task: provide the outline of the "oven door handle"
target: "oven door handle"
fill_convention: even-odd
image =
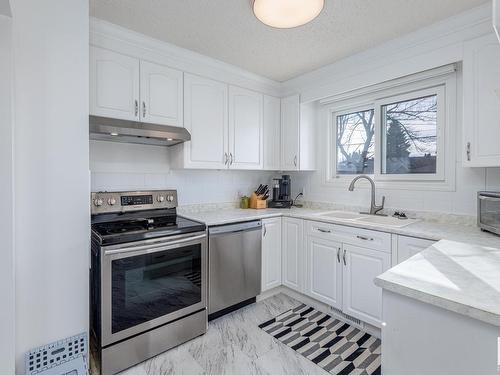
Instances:
[[[145,245],[131,246],[129,247],[105,250],[104,255],[111,255],[131,252],[142,251],[145,253],[149,252],[149,250],[160,249],[158,248],[164,249],[176,246],[177,245],[202,239],[206,238],[206,233],[201,235],[193,236],[172,241],[163,241]]]

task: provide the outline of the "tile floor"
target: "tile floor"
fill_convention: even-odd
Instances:
[[[259,329],[257,325],[301,304],[285,294],[278,294],[267,299],[210,322],[206,334],[120,373],[124,375],[296,375],[324,375],[329,374],[293,350]]]

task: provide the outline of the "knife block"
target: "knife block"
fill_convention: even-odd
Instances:
[[[263,209],[267,208],[267,200],[263,199],[262,200],[262,196],[258,196],[255,192],[253,192],[250,197],[250,208],[255,209]]]

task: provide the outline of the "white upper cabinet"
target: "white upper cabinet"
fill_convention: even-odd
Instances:
[[[280,142],[281,134],[280,130],[281,126],[281,103],[280,99],[272,96],[264,95],[264,136],[263,140],[264,148],[264,170],[280,170]]]
[[[138,59],[133,58],[100,48],[90,47],[90,113],[99,116],[130,120],[139,120],[139,102],[140,98],[139,87],[139,76],[140,64]]]
[[[303,273],[304,268],[303,245],[303,220],[294,218],[286,217],[282,219],[282,281],[285,286],[297,291],[302,292],[304,288]]]
[[[306,251],[307,259],[305,263],[307,268],[306,273],[306,294],[331,306],[342,309],[342,276],[341,253],[342,244],[339,242],[327,240],[313,236],[308,236],[306,242]]]
[[[343,251],[342,262],[344,263],[343,276],[343,312],[350,315],[358,318],[377,327],[381,327],[383,315],[382,314],[382,289],[378,287],[374,284],[374,279],[381,274],[390,268],[391,258],[390,253],[380,251],[346,244],[343,244]]]
[[[174,165],[178,167],[208,169],[226,169],[228,162],[228,119],[227,115],[228,109],[228,88],[226,84],[186,73],[184,79],[184,120],[185,128],[191,133],[191,141],[175,146],[172,153]]]
[[[229,167],[236,169],[263,169],[263,95],[253,91],[233,86],[229,86]]]
[[[182,71],[177,70],[145,61],[141,61],[140,66],[140,86],[141,108],[140,107],[142,121],[152,123],[183,127],[183,75]]]
[[[262,220],[262,291],[264,291],[280,286],[282,277],[281,272],[282,265],[281,260],[282,249],[281,248],[281,237],[282,233],[281,228],[281,217],[266,219]]]
[[[90,113],[94,115],[182,127],[183,123],[183,73],[180,71],[127,56],[111,51],[91,46],[90,53]]]
[[[300,98],[298,94],[281,99],[281,166],[282,170],[299,170],[299,130],[300,102]]]
[[[399,235],[397,239],[397,262],[400,263],[408,259],[419,252],[424,250],[436,242],[431,240],[430,240]]]
[[[500,149],[499,145],[500,135],[500,44],[494,35],[492,34],[466,42],[464,46],[463,76],[464,114],[463,128],[464,138],[463,155],[464,165],[474,167],[500,167]]]

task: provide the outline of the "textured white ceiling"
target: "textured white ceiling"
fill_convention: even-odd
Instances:
[[[156,38],[232,64],[277,81],[283,81],[328,64],[350,55],[484,3],[490,0],[326,0],[323,12],[312,23],[293,29],[274,29],[264,25],[254,17],[251,7],[251,0],[90,0],[91,15]]]

